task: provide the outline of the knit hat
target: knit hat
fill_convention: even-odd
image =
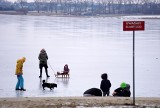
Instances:
[[[122,82],[120,86],[122,89],[126,88],[126,83],[124,82]]]

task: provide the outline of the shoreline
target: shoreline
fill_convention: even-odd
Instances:
[[[136,97],[135,102],[135,106],[133,106],[133,102],[132,97],[24,97],[18,98],[15,97],[11,98],[0,98],[0,107],[3,108],[62,108],[66,107],[68,108],[72,108],[79,107],[77,108],[95,107],[107,107],[111,106],[113,107],[120,108],[125,106],[137,108],[139,107],[143,108],[144,107],[151,108],[155,108],[160,107],[160,97]]]
[[[29,11],[27,14],[23,12],[9,11],[0,11],[0,14],[9,15],[20,15],[35,16],[44,16],[59,17],[80,17],[84,18],[93,17],[127,17],[125,18],[130,17],[136,18],[136,17],[140,19],[160,19],[160,15],[151,15],[137,14],[132,14],[134,15],[128,14],[113,14],[99,15],[92,15],[94,16],[90,15],[89,16],[85,15],[87,16],[83,15],[73,15],[59,14],[47,12],[42,12],[38,13],[35,11]],[[142,16],[143,17],[138,17],[138,16]]]

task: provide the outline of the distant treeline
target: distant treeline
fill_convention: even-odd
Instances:
[[[4,0],[0,0],[0,11],[10,11],[15,10],[30,11],[45,12],[53,13],[57,14],[74,15],[97,15],[116,14],[160,14],[160,0],[36,0],[33,2],[28,2],[25,0],[19,0],[16,2],[11,2]]]

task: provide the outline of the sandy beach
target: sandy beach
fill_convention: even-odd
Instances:
[[[119,108],[123,107],[146,108],[159,108],[160,106],[160,98],[154,97],[140,97],[136,98],[136,104],[134,107],[133,104],[132,97],[95,97],[25,97],[23,98],[0,98],[0,108],[67,108],[87,108],[92,107],[96,108],[101,107],[114,107]]]

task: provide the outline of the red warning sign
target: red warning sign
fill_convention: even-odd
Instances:
[[[123,24],[123,31],[138,31],[136,30],[140,31],[138,30],[144,30],[145,28],[145,22],[143,21],[124,21]]]

